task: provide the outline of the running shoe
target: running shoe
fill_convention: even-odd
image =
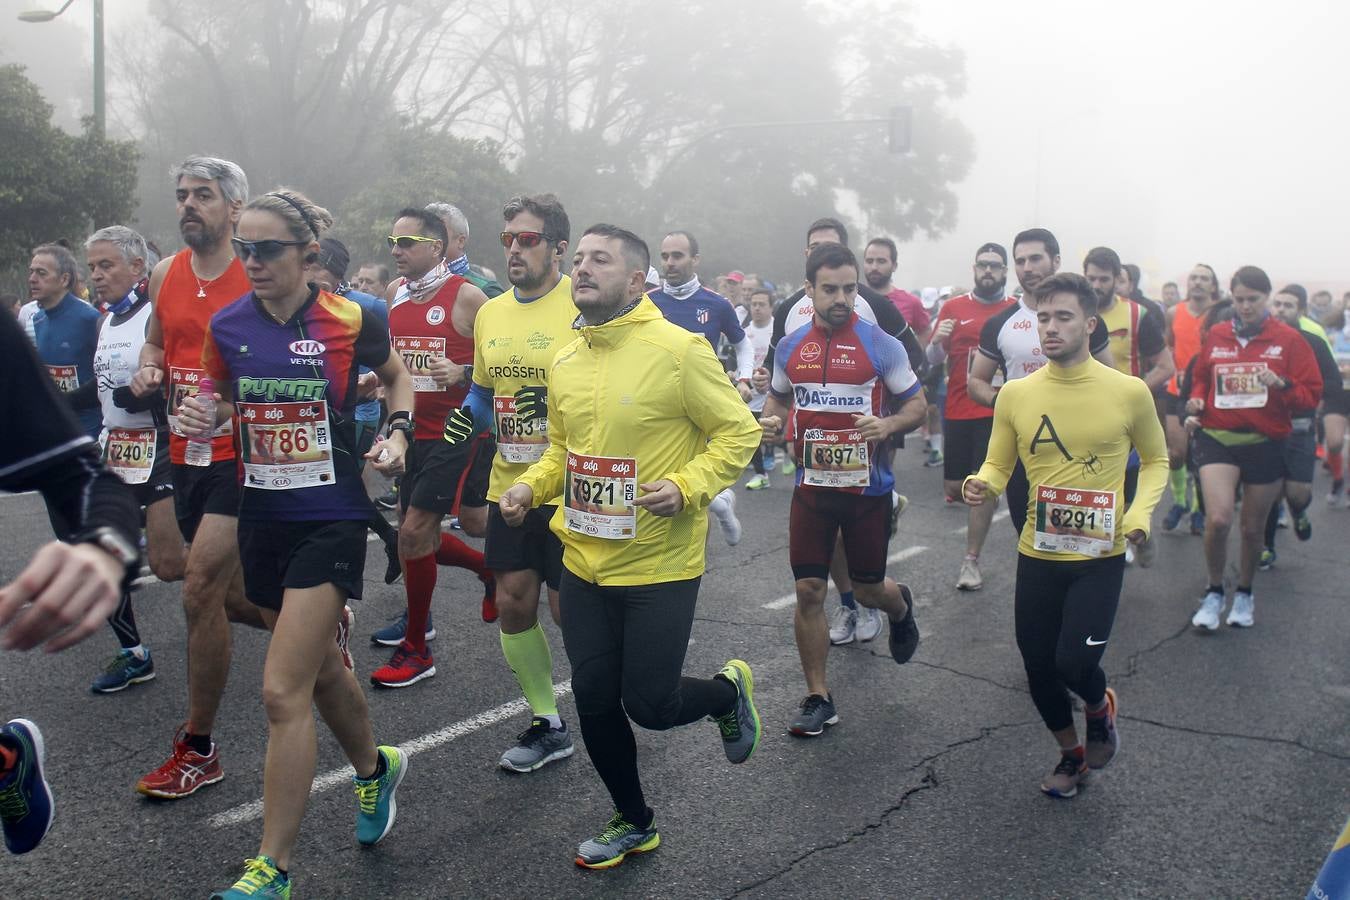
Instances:
[[[798,737],[818,736],[823,733],[826,727],[838,724],[839,718],[831,697],[822,697],[817,694],[809,694],[799,704],[799,712],[789,725],[789,733]]]
[[[408,642],[404,641],[395,650],[388,664],[377,669],[369,677],[373,686],[392,688],[407,687],[436,674],[436,669],[429,649],[419,654]]]
[[[1125,564],[1128,566],[1132,566],[1135,562],[1135,551],[1133,545],[1127,543],[1125,549],[1124,555],[1125,559]]]
[[[1203,511],[1198,510],[1191,513],[1190,518],[1190,530],[1192,535],[1200,536],[1204,534],[1205,526],[1205,515]]]
[[[392,829],[397,811],[396,792],[406,773],[407,755],[397,747],[383,746],[376,747],[383,763],[382,770],[369,780],[353,776],[354,791],[358,800],[358,809],[356,821],[356,833],[359,844],[368,846],[376,844]]]
[[[219,758],[218,748],[213,741],[209,754],[203,755],[195,751],[188,743],[185,727],[180,727],[174,739],[173,752],[170,758],[157,769],[142,777],[136,786],[136,790],[141,794],[162,799],[180,799],[189,796],[203,787],[223,780],[224,774]]]
[[[398,504],[398,491],[396,487],[386,493],[377,497],[374,501],[377,506],[383,509],[390,510],[397,508]]]
[[[481,603],[481,618],[486,623],[493,623],[497,621],[499,614],[495,599],[497,587],[495,577],[489,574],[486,578],[480,578],[484,590],[484,594]],[[430,618],[427,623],[430,627]]]
[[[835,610],[833,614],[829,632],[829,638],[832,645],[843,645],[851,643],[855,640],[858,615],[858,610],[840,605]]]
[[[1192,627],[1213,631],[1219,627],[1220,615],[1223,609],[1225,598],[1221,592],[1213,591],[1208,591],[1204,597],[1201,605],[1191,620]]]
[[[943,452],[935,448],[930,448],[927,452],[923,466],[929,468],[936,468],[942,466],[944,462]]]
[[[1269,571],[1274,565],[1277,559],[1277,552],[1272,548],[1267,547],[1260,551],[1258,562],[1258,570],[1263,571]]]
[[[551,762],[569,757],[574,753],[574,744],[570,732],[564,723],[559,729],[554,729],[546,718],[535,717],[528,728],[518,736],[518,743],[504,752],[499,761],[499,766],[504,769],[519,773],[533,772]]]
[[[1104,768],[1111,762],[1119,749],[1119,739],[1116,728],[1117,708],[1118,703],[1115,691],[1108,686],[1105,696],[1106,708],[1101,715],[1086,714],[1085,761],[1089,769],[1096,770]]]
[[[745,489],[751,491],[755,491],[767,489],[771,486],[770,481],[767,475],[757,474],[746,482]]]
[[[1312,536],[1312,524],[1307,515],[1306,510],[1294,518],[1293,524],[1296,537],[1301,541],[1308,541]]]
[[[907,663],[914,654],[920,641],[920,636],[915,620],[914,611],[914,600],[908,585],[900,584],[899,588],[907,605],[907,612],[899,622],[892,621],[890,626],[889,647],[893,659],[899,664]]]
[[[1061,799],[1068,799],[1076,796],[1081,781],[1088,773],[1088,767],[1083,757],[1070,753],[1063,753],[1055,769],[1041,784],[1041,790],[1049,796]]]
[[[786,453],[780,466],[780,473],[785,476],[791,476],[795,475],[797,467],[793,458],[790,453]]]
[[[956,586],[959,591],[976,591],[982,589],[982,575],[978,564],[978,560],[966,557],[962,562]]]
[[[1281,504],[1278,514],[1277,523],[1277,528],[1282,529],[1288,529],[1290,523],[1284,506]]]
[[[354,671],[354,663],[350,651],[350,637],[354,624],[355,618],[350,606],[345,606],[342,615],[336,627],[336,643],[342,657],[345,668],[350,671]]]
[[[245,872],[229,889],[211,894],[211,900],[257,900],[257,898],[290,898],[292,882],[288,875],[282,874],[277,867],[275,861],[269,857],[262,855],[245,860]]]
[[[371,639],[372,644],[395,647],[404,642],[406,636],[407,614],[406,608],[403,612],[383,628],[372,634]],[[435,639],[436,635],[431,613],[429,611],[424,640],[429,641]]]
[[[725,540],[728,546],[735,546],[740,542],[742,535],[742,526],[735,513],[736,499],[735,494],[729,490],[723,490],[715,499],[723,499],[725,503],[724,513],[716,514]]]
[[[154,663],[147,648],[143,659],[136,656],[131,650],[123,648],[106,666],[104,672],[94,679],[90,687],[91,692],[102,694],[118,692],[132,685],[147,682],[155,678]]]
[[[893,501],[890,522],[889,538],[893,538],[897,531],[898,521],[905,511],[909,503],[907,496],[893,492],[892,501]]]
[[[884,615],[879,609],[869,609],[860,605],[857,611],[857,618],[855,636],[858,642],[867,642],[873,640],[881,633],[884,622]]]
[[[0,780],[0,818],[6,846],[12,854],[28,853],[39,845],[50,828],[54,812],[54,799],[44,775],[45,747],[42,735],[36,724],[26,719],[18,718],[9,721],[0,730],[0,743],[18,752],[16,763]]]
[[[1150,568],[1155,564],[1157,556],[1157,545],[1153,535],[1149,534],[1144,541],[1135,548],[1135,559],[1139,566],[1144,569]]]
[[[1180,504],[1173,504],[1164,518],[1162,523],[1164,530],[1171,531],[1177,528],[1182,520],[1187,515],[1187,508]]]
[[[1248,628],[1254,626],[1254,598],[1251,592],[1245,591],[1235,591],[1232,606],[1226,620],[1226,624],[1230,626]]]
[[[621,864],[627,855],[650,852],[660,845],[660,837],[653,820],[647,828],[641,828],[627,821],[616,811],[600,834],[582,843],[578,848],[575,862],[577,866],[592,869],[607,869]]]
[[[721,716],[711,717],[720,730],[726,756],[731,763],[738,764],[748,760],[758,745],[762,734],[761,720],[753,699],[753,676],[750,666],[742,660],[732,658],[714,677],[728,681],[737,691],[737,698],[731,711]]]
[[[385,549],[387,560],[387,565],[384,577],[384,583],[388,585],[396,583],[402,576],[402,566],[397,547],[397,532],[393,542],[385,544]]]
[[[1344,505],[1344,480],[1333,481],[1331,490],[1326,497],[1326,501],[1329,508],[1338,508]]]

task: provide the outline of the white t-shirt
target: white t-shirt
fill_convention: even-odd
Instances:
[[[753,364],[756,369],[763,366],[770,346],[770,341],[773,330],[773,323],[771,319],[766,325],[758,326],[751,321],[744,325],[746,335],[751,344],[753,352]],[[752,389],[752,396],[749,402],[749,408],[755,412],[762,412],[767,393],[760,393]]]

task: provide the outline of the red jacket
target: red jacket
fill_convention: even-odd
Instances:
[[[1291,410],[1315,408],[1320,400],[1323,382],[1315,355],[1299,332],[1269,315],[1258,333],[1243,345],[1234,334],[1236,320],[1220,323],[1210,330],[1195,358],[1190,397],[1205,400],[1205,408],[1200,417],[1201,427],[1243,432],[1258,432],[1272,439],[1282,439],[1291,432]],[[1260,403],[1260,391],[1253,379],[1261,366],[1271,370],[1289,385],[1284,389],[1267,388],[1264,403]]]

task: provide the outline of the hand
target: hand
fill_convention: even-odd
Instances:
[[[463,408],[458,408],[453,410],[447,415],[444,426],[443,437],[446,442],[452,445],[466,444],[474,435],[474,424],[471,414]]]
[[[198,394],[186,398],[180,406],[178,412],[179,429],[188,437],[202,437],[210,435],[216,429],[216,424],[214,410],[208,407]],[[220,394],[216,393],[211,396],[217,403],[222,399]]]
[[[1287,382],[1282,378],[1271,370],[1267,368],[1263,370],[1258,374],[1258,378],[1265,386],[1279,389],[1283,389],[1287,386]]]
[[[0,589],[0,645],[10,649],[28,650],[44,642],[48,653],[67,648],[102,628],[119,601],[124,570],[123,564],[96,545],[53,542],[40,548],[29,565],[9,584]]]
[[[879,442],[889,437],[892,431],[887,419],[855,414],[853,417],[855,428],[861,432],[866,440],[870,442]]]
[[[771,377],[769,370],[762,366],[754,369],[752,374],[751,383],[754,389],[760,393],[766,393],[769,388]]]
[[[370,400],[377,397],[381,385],[378,376],[372,371],[359,376],[357,384],[357,395],[360,400]]]
[[[388,477],[399,475],[404,471],[407,449],[407,441],[405,433],[401,431],[395,431],[386,439],[378,439],[363,456],[379,473]]]
[[[1185,405],[1185,411],[1191,415],[1198,415],[1205,410],[1205,400],[1202,398],[1190,398]]]
[[[678,514],[684,507],[684,498],[679,488],[674,482],[663,479],[652,483],[638,484],[639,489],[647,493],[634,500],[634,506],[647,509],[653,515],[668,517]]]
[[[441,357],[431,358],[428,364],[428,369],[433,379],[440,388],[445,389],[462,383],[464,375],[464,367],[456,364],[447,358]]]
[[[747,403],[752,399],[752,390],[749,383],[742,381],[737,381],[737,389],[743,401]]]
[[[972,506],[981,506],[985,502],[988,491],[988,483],[973,477],[965,479],[962,489],[962,497],[966,504]]]
[[[528,486],[518,482],[502,494],[499,500],[499,506],[503,519],[509,527],[517,527],[524,522],[526,516],[533,504],[533,490]]]
[[[955,327],[955,319],[948,318],[942,320],[936,327],[933,332],[933,339],[944,345],[947,343]]]
[[[132,391],[138,396],[146,396],[158,390],[164,379],[164,370],[156,366],[145,365],[138,369],[131,382]]]
[[[771,415],[766,416],[762,416],[759,421],[764,434],[768,438],[778,438],[782,429],[782,421],[779,416]]]
[[[1183,422],[1183,426],[1187,433],[1193,435],[1200,427],[1200,419],[1196,416],[1192,415],[1187,417]]]
[[[547,419],[547,388],[540,386],[524,386],[515,393],[515,406],[518,417],[523,420]]]
[[[1135,529],[1126,534],[1126,540],[1131,544],[1138,546],[1143,544],[1147,539],[1145,532],[1141,529]]]

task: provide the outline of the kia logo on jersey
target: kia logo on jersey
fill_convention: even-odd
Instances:
[[[802,345],[799,352],[800,359],[805,362],[814,362],[821,356],[821,347],[816,341],[810,341]]]
[[[315,357],[322,354],[326,351],[326,347],[323,343],[316,340],[307,339],[293,342],[289,345],[289,350],[293,353],[299,356],[310,357]]]
[[[445,320],[445,311],[443,307],[436,305],[429,308],[426,314],[426,321],[431,325],[438,325]]]

